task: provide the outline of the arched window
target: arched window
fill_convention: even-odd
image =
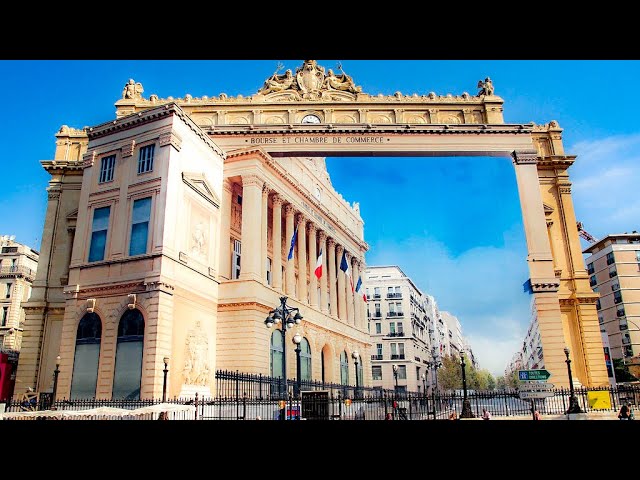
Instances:
[[[116,357],[112,398],[139,399],[140,395],[142,368],[142,363],[144,332],[144,318],[139,310],[135,309],[131,310],[127,310],[122,316],[119,323],[116,352]]]
[[[358,384],[361,388],[364,384],[364,380],[363,371],[364,371],[362,358],[360,358],[358,363],[356,365],[357,370],[356,374],[358,379]]]
[[[270,355],[271,377],[282,377],[283,357],[283,353],[282,334],[280,330],[275,330],[272,334],[271,338]]]
[[[309,343],[307,339],[303,338],[300,344],[301,351],[300,355],[301,359],[301,381],[311,381],[312,374],[311,351]]]
[[[321,352],[321,379],[324,384],[325,382],[325,361],[324,348]]]
[[[96,390],[102,328],[100,317],[95,313],[87,313],[81,319],[78,326],[76,340],[70,397],[71,399],[92,398],[96,397]]]
[[[340,359],[341,380],[341,384],[345,385],[349,385],[349,369],[348,358],[347,354],[344,350],[341,354]]]

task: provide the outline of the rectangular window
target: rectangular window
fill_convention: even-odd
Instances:
[[[404,365],[400,365],[399,364],[397,374],[398,372],[398,379],[405,379],[407,378],[406,371],[406,366]]]
[[[389,298],[393,297],[393,287],[388,287],[388,291],[387,295]]]
[[[401,296],[401,292],[400,288],[401,288],[400,286],[396,286],[395,288],[395,292],[396,298],[400,298]]]
[[[375,380],[382,380],[382,366],[372,366],[372,379]]]
[[[375,333],[377,334],[381,334],[381,322],[380,324],[379,322],[375,324]]]
[[[617,304],[622,302],[622,294],[620,290],[614,292],[614,303]]]
[[[371,297],[370,298],[369,288],[367,288],[366,287],[365,292],[366,295],[368,301]]]
[[[403,334],[403,324],[402,322],[398,322],[397,324],[398,330],[397,330],[399,334]]]
[[[614,253],[612,252],[611,252],[606,255],[607,263],[607,265],[611,265],[611,264],[615,263]]]
[[[600,324],[604,323],[604,319],[602,314],[598,314],[598,319]]]
[[[240,275],[241,259],[241,242],[237,240],[234,240],[234,244],[232,264],[232,279],[238,279]]]
[[[6,286],[6,298],[10,298],[11,297],[11,293],[12,283],[7,283]]]
[[[421,380],[420,373],[420,367],[416,367],[416,378],[417,380]]]
[[[376,347],[377,355],[381,358],[383,354],[383,344],[376,344]]]
[[[271,270],[272,262],[271,258],[268,258],[267,256],[266,265],[266,271],[267,283],[268,285],[272,285],[272,280],[271,276],[272,276]]]
[[[621,317],[625,316],[625,312],[626,314],[624,307],[618,307],[617,311],[616,313],[617,317]]]
[[[381,315],[380,305],[381,304],[377,303],[373,306],[375,306],[375,317],[380,317]]]
[[[636,260],[640,265],[640,251],[636,251]]]
[[[395,357],[392,357],[397,355],[397,344],[395,343],[390,343],[390,347],[391,351],[392,359]]]
[[[395,305],[394,303],[390,303],[389,306],[389,316],[395,316]]]
[[[593,274],[595,271],[593,263],[589,263],[587,266],[587,271],[589,275]]]
[[[141,148],[139,152],[138,167],[137,173],[139,174],[152,171],[153,169],[153,162],[155,145],[152,144]]]
[[[619,283],[615,283],[611,285],[611,287],[612,291],[616,291],[620,289]]]
[[[613,265],[609,268],[609,277],[612,278],[616,276],[617,276],[617,272],[616,267],[617,266]]]
[[[100,261],[104,259],[110,212],[110,206],[95,209],[93,215],[92,232],[88,258],[88,262]]]
[[[405,353],[404,343],[399,343],[398,346],[398,352],[400,356],[401,359],[404,359]]]
[[[596,309],[599,310],[601,309],[601,306],[600,299],[597,299],[596,302]]]
[[[148,234],[151,209],[151,197],[147,197],[139,200],[135,200],[133,206],[131,235],[130,241],[129,254],[131,256],[147,253]]]
[[[2,314],[2,318],[0,324],[0,326],[6,326],[8,315],[8,307],[3,307]]]
[[[378,287],[374,287],[374,297],[375,299],[379,299],[380,297],[380,288]]]
[[[396,308],[398,316],[403,316],[402,305],[401,301],[396,303]]]
[[[590,286],[594,287],[597,283],[596,275],[592,275],[590,278]]]
[[[101,159],[101,166],[99,178],[99,183],[109,182],[113,180],[114,170],[115,165],[116,155],[111,155]]]
[[[395,334],[396,330],[395,326],[395,322],[390,322],[390,332],[391,334]]]

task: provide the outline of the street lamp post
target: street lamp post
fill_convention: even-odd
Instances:
[[[271,328],[275,325],[281,325],[282,344],[283,348],[282,367],[282,378],[283,384],[281,392],[282,397],[286,400],[287,385],[286,354],[286,332],[287,328],[291,328],[295,325],[299,325],[303,317],[300,313],[298,308],[286,306],[288,297],[284,296],[280,298],[280,305],[273,310],[270,311],[264,322],[267,328]],[[286,407],[281,410],[281,420],[285,420]]]
[[[393,373],[395,381],[395,389],[396,395],[398,392],[398,366],[395,364],[394,363],[392,367],[393,369]]]
[[[51,404],[53,409],[55,408],[55,404],[57,392],[58,378],[60,372],[59,368],[61,360],[61,357],[58,355],[56,358],[54,374],[54,380],[52,394]]]
[[[164,364],[163,375],[163,385],[162,402],[164,403],[166,402],[167,380],[168,371],[169,357],[164,357],[163,360]]]
[[[426,377],[425,373],[424,372],[421,376],[422,381],[423,385],[423,394],[426,399],[427,392]],[[429,367],[429,365],[426,366]]]
[[[569,407],[565,414],[576,413],[583,413],[578,401],[577,397],[575,396],[573,383],[572,379],[571,362],[569,355],[570,351],[568,347],[564,347],[564,352],[566,356],[566,360],[568,371],[569,382],[570,390]]]
[[[296,354],[296,383],[294,391],[294,397],[299,398],[301,389],[301,349],[300,345],[302,340],[302,336],[297,332],[293,337],[292,341],[296,346],[295,350]]]
[[[360,356],[358,351],[354,351],[352,354],[352,358],[354,359],[355,367],[355,372],[356,386],[354,398],[359,398],[359,386],[360,388],[359,381],[359,360]]]
[[[465,367],[466,367],[464,354],[465,353],[461,352],[461,365],[462,371],[463,393],[463,404],[461,413],[460,418],[474,418],[471,408],[470,402],[467,397],[467,391],[466,376]]]

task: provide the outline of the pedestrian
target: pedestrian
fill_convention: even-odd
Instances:
[[[385,420],[393,420],[392,415],[389,411],[385,416]]]
[[[623,404],[618,414],[618,418],[621,420],[629,420],[630,418],[631,412],[630,408],[628,404]]]
[[[491,415],[489,411],[485,408],[483,408],[483,412],[482,417],[483,420],[489,420],[491,419]]]
[[[541,420],[541,417],[539,412],[536,408],[536,410],[534,410],[533,417],[534,420]]]
[[[455,409],[455,407],[450,414],[449,416],[449,420],[457,420],[458,418],[457,413]]]

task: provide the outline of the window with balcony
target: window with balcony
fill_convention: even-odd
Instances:
[[[6,293],[5,298],[10,298],[11,296],[12,283],[7,283],[6,286]]]
[[[403,324],[402,322],[398,322],[397,325],[398,330],[397,331],[398,334],[401,335],[404,333],[403,330]]]
[[[620,289],[619,283],[615,283],[611,285],[611,287],[612,291],[616,291]]]
[[[376,366],[372,366],[372,380],[382,380],[382,366],[380,365],[374,365]]]
[[[592,275],[590,278],[590,286],[594,287],[597,283],[596,275]]]
[[[399,365],[398,367],[397,374],[397,378],[399,379],[403,379],[403,380],[407,378],[406,367],[405,365]]]
[[[390,325],[390,334],[393,336],[396,332],[396,326],[395,322],[390,322],[389,327]]]
[[[616,313],[617,317],[620,317],[625,316],[625,311],[624,307],[619,307]]]
[[[393,296],[393,287],[388,287],[387,296],[390,298],[394,297]]]
[[[620,290],[614,292],[614,303],[617,304],[622,302],[622,294]]]
[[[374,299],[379,299],[381,298],[380,293],[380,288],[378,287],[374,287]]]
[[[606,255],[606,261],[607,265],[611,265],[611,264],[615,263],[614,253],[612,252],[611,252]]]
[[[396,302],[396,308],[397,316],[403,316],[402,303],[400,302]]]
[[[612,278],[616,276],[617,276],[617,271],[615,266],[611,266],[609,269],[609,277]]]
[[[627,330],[628,328],[628,324],[626,319],[622,319],[620,320],[619,321],[619,330]]]
[[[631,341],[629,333],[624,333],[622,336],[622,341],[623,345],[628,345],[632,342]]]
[[[604,318],[602,314],[598,314],[598,320],[600,324],[604,323]]]
[[[374,313],[374,317],[380,318],[381,316],[381,314],[380,303],[375,303],[377,304],[374,304],[375,311]]]
[[[394,303],[390,303],[389,305],[389,309],[388,316],[392,317],[396,316],[395,305]]]
[[[371,358],[373,360],[382,360],[383,358],[383,344],[379,344],[376,344],[376,354],[372,355]]]
[[[589,263],[587,266],[587,271],[589,275],[595,274],[594,273],[595,271],[593,263]]]

